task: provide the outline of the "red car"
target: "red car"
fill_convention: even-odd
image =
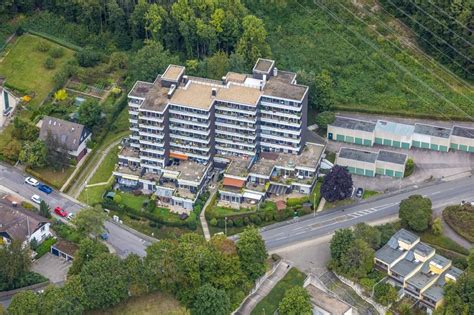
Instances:
[[[55,208],[54,211],[56,214],[62,217],[66,217],[68,214],[65,210],[58,206],[58,207]]]

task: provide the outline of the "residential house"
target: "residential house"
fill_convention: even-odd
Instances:
[[[39,138],[45,141],[47,140],[56,142],[59,150],[64,150],[70,157],[78,162],[84,157],[87,152],[87,142],[90,141],[92,135],[90,131],[83,125],[53,117],[48,116],[44,116],[42,120],[39,124],[40,130]]]
[[[357,314],[353,307],[349,304],[342,300],[333,293],[328,290],[311,276],[307,276],[309,277],[305,280],[304,287],[307,291],[309,295],[313,310],[312,311],[312,315],[348,315]]]

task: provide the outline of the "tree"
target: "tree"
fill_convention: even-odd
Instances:
[[[39,134],[39,129],[34,125],[28,121],[26,121],[18,117],[15,117],[13,121],[14,130],[12,131],[13,136],[19,140],[31,141],[35,141],[38,138]]]
[[[63,101],[67,99],[68,95],[65,89],[58,89],[54,94],[54,100],[57,101]]]
[[[228,315],[231,311],[231,307],[229,298],[224,290],[220,290],[215,288],[210,284],[206,284],[199,288],[196,296],[191,313],[194,315]]]
[[[78,121],[82,124],[89,128],[92,128],[96,126],[101,120],[101,108],[98,102],[94,100],[87,100],[81,104],[78,111]]]
[[[85,311],[81,304],[77,303],[76,299],[72,298],[68,293],[77,294],[74,292],[69,292],[70,290],[57,287],[51,285],[46,288],[44,292],[40,297],[39,304],[40,315],[54,315],[71,314],[69,315],[77,314],[81,314]]]
[[[128,280],[129,292],[131,296],[139,296],[148,292],[148,276],[142,258],[135,254],[129,254],[123,261],[124,266]]]
[[[401,201],[399,209],[399,217],[401,220],[402,225],[406,226],[413,230],[418,232],[422,232],[428,229],[429,225],[432,215],[432,204],[430,198],[425,198],[420,195],[413,195],[408,198]]]
[[[18,241],[14,241],[8,246],[0,246],[0,266],[2,266],[0,269],[0,284],[6,284],[7,289],[13,284],[15,280],[21,277],[27,273],[30,267],[31,263],[30,255],[28,247],[23,247],[22,242]]]
[[[166,240],[161,240],[150,245],[146,250],[147,254],[144,261],[145,267],[149,276],[150,287],[155,290],[161,290],[170,292],[174,292],[182,276],[178,269],[176,255],[177,257],[177,243],[173,241],[164,239]]]
[[[381,242],[381,232],[376,228],[364,223],[358,223],[355,227],[354,232],[354,236],[356,239],[360,239],[366,242],[369,246],[375,250],[379,249],[380,248]]]
[[[374,296],[376,301],[381,304],[387,306],[396,301],[397,297],[398,296],[397,291],[393,286],[388,283],[380,283],[375,286],[374,291]]]
[[[432,224],[431,229],[434,235],[441,235],[443,232],[443,227],[442,223],[441,218],[438,217],[434,219]]]
[[[335,118],[335,116],[334,112],[325,111],[316,115],[316,123],[320,129],[325,130],[326,130],[328,125],[334,122]]]
[[[11,161],[16,161],[19,159],[19,155],[23,146],[21,144],[17,139],[13,138],[4,146],[2,150],[1,155],[7,159]]]
[[[85,264],[79,274],[86,298],[86,309],[104,309],[113,306],[126,298],[128,294],[127,276],[121,260],[118,256],[107,253],[103,253]]]
[[[134,54],[131,60],[129,75],[131,80],[136,80],[153,81],[158,73],[163,73],[169,64],[176,64],[180,62],[177,57],[172,55],[166,50],[163,47],[160,43],[153,41],[147,41],[144,47],[142,48]]]
[[[331,240],[330,245],[330,251],[332,260],[338,265],[339,265],[344,255],[353,244],[355,239],[353,233],[350,229],[338,229],[335,233]]]
[[[251,281],[254,281],[265,273],[265,261],[268,256],[266,249],[265,244],[257,228],[253,227],[247,227],[240,235],[240,237],[237,243],[237,251],[241,261],[242,269],[247,275]]]
[[[89,47],[84,49],[83,49],[75,54],[75,56],[78,62],[81,67],[91,67],[95,66],[100,63],[102,57],[100,53],[94,49]]]
[[[25,164],[27,166],[35,168],[40,168],[46,166],[47,149],[44,141],[38,139],[32,143],[28,141],[24,143],[19,155],[19,159],[21,163]]]
[[[103,253],[108,253],[108,248],[103,244],[96,240],[93,240],[87,237],[82,239],[79,245],[79,248],[74,255],[73,263],[71,267],[68,272],[68,275],[75,275],[80,273],[82,269],[85,264],[98,256]]]
[[[77,231],[85,237],[92,235],[96,237],[101,234],[104,230],[104,223],[106,216],[104,212],[96,210],[92,208],[81,210],[73,220],[73,223],[76,227]]]
[[[278,313],[282,315],[297,315],[312,314],[312,307],[309,294],[303,287],[297,286],[293,286],[285,291],[285,294],[283,298],[280,302],[278,308]]]
[[[324,178],[323,184],[321,186],[321,194],[327,201],[331,202],[345,199],[351,196],[353,188],[353,184],[351,175],[346,168],[336,164]]]
[[[146,0],[138,0],[138,2],[134,7],[133,11],[130,18],[130,22],[132,29],[132,34],[133,38],[137,39],[141,39],[145,38],[145,17],[150,5]]]
[[[310,106],[320,112],[325,112],[331,110],[334,103],[334,83],[329,72],[326,70],[322,70],[317,76],[315,73],[311,72],[302,71],[298,73],[301,82],[309,87],[309,92],[308,101]]]
[[[22,291],[14,295],[12,300],[8,308],[8,314],[13,315],[38,314],[39,299],[37,294],[32,291],[28,290],[26,291]]]
[[[159,39],[158,36],[162,27],[163,21],[167,14],[163,7],[153,2],[149,7],[145,15],[146,26],[145,29],[151,34],[151,38],[156,41]]]
[[[51,218],[51,214],[49,205],[43,200],[41,200],[39,214],[44,217],[47,218]]]
[[[267,33],[265,29],[264,24],[262,20],[253,15],[248,15],[244,17],[242,22],[243,32],[241,37],[237,45],[236,49],[236,53],[242,55],[247,65],[249,66],[255,63],[259,57],[270,57],[271,53],[270,47],[266,41]]]
[[[351,247],[342,255],[341,259],[340,270],[344,273],[350,277],[361,278],[366,277],[369,272],[373,269],[374,261],[374,250],[368,246],[368,244],[362,240],[356,239],[353,243]]]
[[[415,168],[415,164],[413,160],[414,159],[408,158],[405,166],[404,177],[408,177],[409,176],[414,172]]]

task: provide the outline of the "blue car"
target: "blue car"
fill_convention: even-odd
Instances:
[[[44,184],[40,184],[38,187],[39,190],[47,194],[50,194],[53,190],[52,188]]]

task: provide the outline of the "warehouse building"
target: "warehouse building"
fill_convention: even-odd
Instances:
[[[450,143],[451,129],[423,124],[415,124],[414,131],[412,139],[412,147],[444,152],[448,152],[450,147]]]
[[[367,146],[373,146],[375,138],[374,133],[375,128],[376,124],[372,122],[337,116],[336,115],[335,121],[328,125],[327,132],[327,138],[331,140],[350,143]]]
[[[474,152],[474,129],[458,126],[454,126],[452,130],[451,136],[451,140],[450,149],[457,150],[467,152]]]
[[[353,174],[358,175],[373,177],[376,175],[391,176],[389,177],[403,178],[407,159],[407,155],[400,153],[383,150],[376,152],[347,148],[341,148],[336,159],[336,164],[347,167],[349,172]]]
[[[398,123],[381,120],[378,120],[376,124],[375,131],[375,144],[390,146],[397,148],[410,149],[412,142],[412,136],[414,132],[415,127],[412,125]]]

